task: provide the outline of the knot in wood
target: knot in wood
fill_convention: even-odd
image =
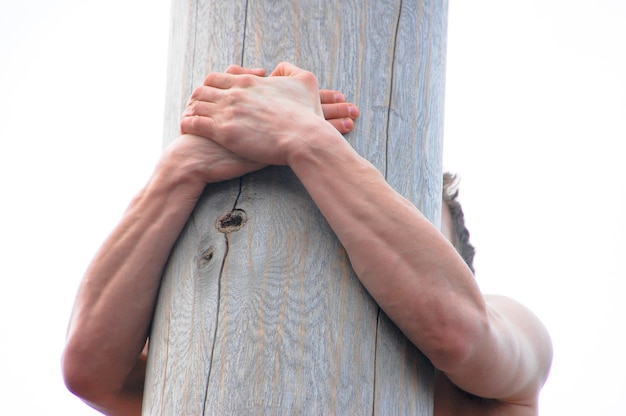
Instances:
[[[218,218],[216,222],[216,227],[220,232],[225,233],[229,233],[237,231],[243,227],[247,221],[247,215],[245,211],[240,209],[235,209],[227,213]]]
[[[197,264],[199,268],[203,268],[207,266],[213,258],[214,257],[215,249],[213,246],[211,246],[201,252],[199,258],[198,256]]]

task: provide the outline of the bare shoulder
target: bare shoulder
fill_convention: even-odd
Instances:
[[[450,373],[436,372],[435,383],[435,416],[452,415],[512,415],[529,416],[537,414],[539,394],[548,376],[552,360],[552,344],[547,330],[538,317],[529,309],[520,303],[508,297],[497,295],[485,295],[484,298],[488,309],[490,329],[487,336],[476,347],[477,351],[472,360],[463,367]]]
[[[488,403],[499,403],[521,409],[536,409],[540,391],[548,376],[552,360],[552,345],[548,331],[536,315],[521,303],[504,296],[488,295],[484,297],[487,314],[486,324],[480,336],[473,339],[466,359],[455,366],[447,369],[444,374],[451,383],[462,391],[479,398],[493,400]]]
[[[495,316],[497,322],[506,326],[507,331],[513,331],[519,341],[522,342],[522,346],[528,348],[524,351],[531,354],[536,360],[538,377],[543,383],[548,375],[552,361],[552,356],[553,352],[551,339],[547,329],[538,317],[528,308],[514,299],[500,295],[485,295],[484,297],[489,309],[490,313]]]
[[[512,400],[529,398],[536,402],[540,391],[547,379],[551,367],[553,351],[551,339],[547,329],[538,317],[528,308],[519,302],[509,297],[498,295],[485,295],[485,299],[490,315],[490,320],[498,336],[499,342],[508,353],[511,360],[510,365],[518,364],[517,370],[520,374],[512,374],[520,383],[519,395],[513,395]]]

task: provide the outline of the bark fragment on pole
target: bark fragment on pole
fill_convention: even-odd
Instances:
[[[380,311],[354,275],[345,251],[295,176],[285,167],[271,167],[240,179],[209,186],[176,245],[167,266],[154,319],[144,397],[144,415],[255,414],[432,414],[432,366]],[[328,0],[173,0],[165,136],[165,145],[177,136],[179,117],[193,88],[201,84],[207,72],[222,71],[232,63],[271,70],[278,62],[286,60],[315,73],[322,88],[339,89],[362,109],[355,131],[345,137],[353,147],[379,169],[393,187],[413,202],[433,222],[439,226],[441,203],[441,163],[447,12],[447,0],[332,1]]]

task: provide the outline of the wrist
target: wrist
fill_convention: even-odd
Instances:
[[[208,182],[205,180],[205,172],[210,162],[202,160],[194,151],[188,140],[184,137],[189,135],[183,135],[177,139],[165,148],[154,172],[153,179],[160,183],[165,183],[169,186],[178,187],[186,189],[192,194],[200,195]]]
[[[290,146],[286,148],[285,155],[286,164],[293,169],[296,166],[313,162],[320,158],[324,158],[331,153],[345,151],[344,147],[351,148],[342,135],[329,123],[324,120],[318,121],[316,116],[316,122],[309,125],[303,125],[298,140],[291,141]]]

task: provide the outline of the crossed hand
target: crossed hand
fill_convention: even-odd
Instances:
[[[229,67],[225,73],[212,73],[207,76],[203,85],[194,90],[181,120],[181,132],[201,137],[206,141],[211,141],[222,157],[239,166],[242,172],[231,172],[224,176],[243,174],[270,164],[288,165],[289,155],[296,149],[315,139],[320,130],[332,126],[340,133],[346,133],[354,129],[354,121],[358,116],[358,108],[354,104],[346,102],[344,94],[334,90],[319,90],[316,77],[312,73],[283,62],[266,78],[264,69],[249,69],[234,65]]]

